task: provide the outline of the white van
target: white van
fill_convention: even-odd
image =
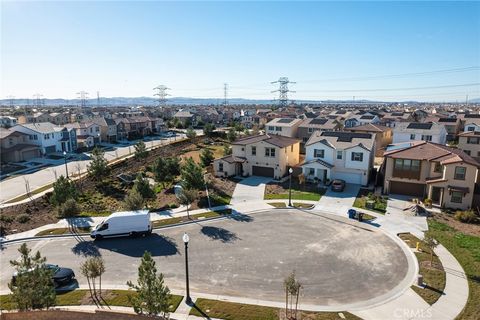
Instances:
[[[95,228],[91,233],[91,238],[99,240],[105,237],[114,237],[129,236],[148,235],[152,233],[152,224],[150,220],[150,212],[147,210],[139,210],[137,211],[113,212],[108,218],[98,225]]]

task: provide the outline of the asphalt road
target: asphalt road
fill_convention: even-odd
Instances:
[[[164,273],[168,285],[173,289],[183,289],[185,281],[183,232],[188,232],[190,236],[189,254],[190,264],[190,285],[193,292],[216,294],[282,302],[284,298],[283,279],[294,269],[304,288],[301,303],[333,305],[359,302],[377,297],[390,291],[406,277],[408,266],[407,258],[399,246],[380,231],[373,231],[298,210],[277,210],[231,219],[197,223],[162,230],[148,238],[126,239],[108,239],[97,242],[73,238],[32,242],[28,245],[46,256],[48,262],[75,269],[80,285],[85,285],[86,281],[79,272],[79,266],[87,255],[100,255],[106,260],[106,272],[102,280],[104,286],[125,284],[126,280],[135,280],[140,259],[145,250],[150,251],[156,260],[158,270]],[[7,261],[17,258],[17,244],[6,247],[1,253],[1,271],[0,290],[6,290],[8,281],[13,270]]]

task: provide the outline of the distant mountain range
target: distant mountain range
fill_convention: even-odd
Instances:
[[[100,106],[153,106],[157,104],[156,99],[149,97],[112,97],[110,98],[100,98]],[[203,98],[173,97],[168,99],[168,104],[179,105],[221,105],[224,99]],[[340,103],[338,104],[351,103],[361,103],[365,104],[370,103],[390,103],[381,101],[359,100],[294,100],[295,103],[300,104]],[[228,100],[228,103],[232,105],[239,105],[243,104],[248,105],[269,105],[277,103],[273,100],[232,98]],[[71,106],[80,105],[80,101],[77,99],[44,99],[45,105],[52,106]],[[33,99],[13,99],[13,105],[33,105]],[[87,106],[97,107],[97,99],[87,99]],[[2,99],[0,102],[1,105],[9,105],[12,101],[8,99]],[[480,98],[468,100],[472,103],[480,103]],[[419,103],[415,101],[398,101],[404,103]]]

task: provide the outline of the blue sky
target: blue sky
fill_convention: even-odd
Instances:
[[[75,98],[78,91],[85,90],[93,97],[99,90],[102,96],[152,96],[154,87],[162,83],[170,87],[172,96],[207,97],[223,97],[223,82],[230,83],[229,97],[273,99],[275,86],[269,83],[284,75],[298,83],[290,87],[298,92],[290,94],[293,99],[361,99],[445,101],[465,100],[467,93],[471,98],[480,96],[480,85],[436,88],[423,88],[480,83],[480,2],[247,2],[16,2],[1,3],[1,98],[9,96],[29,98],[37,92],[48,98]],[[420,73],[442,70],[452,70],[425,74]],[[394,75],[380,78],[368,77]]]

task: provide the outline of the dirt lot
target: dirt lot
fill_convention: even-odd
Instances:
[[[453,214],[443,212],[441,213],[434,213],[433,215],[434,219],[438,221],[446,224],[463,233],[475,236],[480,236],[480,225],[478,224],[470,224],[461,222],[455,219]]]
[[[143,162],[133,159],[127,159],[111,166],[111,173],[103,188],[99,188],[89,176],[77,181],[79,191],[85,195],[78,200],[83,212],[110,212],[120,209],[123,198],[128,191],[130,187],[122,185],[115,177],[121,173],[131,173],[146,172],[149,165],[159,157],[185,156],[192,152],[199,153],[205,146],[187,141],[179,141],[179,142],[150,151],[147,158]],[[0,228],[7,234],[25,231],[47,224],[57,222],[56,209],[49,203],[50,193],[45,196],[25,204],[16,205],[0,210]],[[212,176],[207,179],[210,185],[209,189],[212,205],[219,205],[229,201],[235,187],[235,182],[216,178]],[[168,188],[157,193],[155,200],[150,200],[148,205],[151,210],[162,210],[166,205],[179,204],[171,187]],[[199,200],[192,204],[192,209],[209,206],[204,190],[199,192]],[[20,222],[18,217],[23,214],[28,215],[28,221]],[[211,146],[214,150],[216,156],[223,146]],[[201,143],[198,137],[196,142]]]

